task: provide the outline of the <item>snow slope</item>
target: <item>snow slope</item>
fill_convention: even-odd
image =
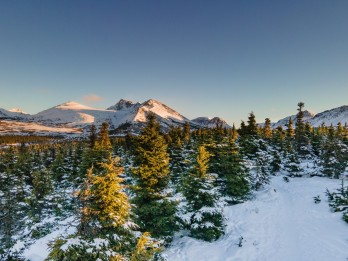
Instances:
[[[0,125],[0,135],[8,134],[7,135],[13,134],[18,135],[27,135],[35,133],[37,135],[61,135],[78,136],[83,134],[83,130],[79,128],[52,126],[45,126],[37,123],[31,122],[26,122],[1,120]]]
[[[72,126],[81,126],[88,125],[94,123],[99,123],[107,120],[113,117],[115,111],[107,110],[103,110],[90,107],[80,104],[76,102],[67,102],[43,111],[33,116],[35,121],[42,122],[48,124],[62,124]]]
[[[23,121],[28,119],[29,115],[26,114],[18,111],[12,110],[7,110],[0,108],[0,120],[3,119],[8,119],[23,120]]]
[[[317,114],[312,118],[310,120],[311,125],[317,127],[321,125],[324,122],[326,126],[330,126],[331,125],[336,126],[340,121],[344,126],[346,122],[347,124],[348,122],[348,106],[343,106],[336,108],[322,112]]]
[[[133,102],[121,99],[119,102],[107,109],[98,109],[90,107],[74,102],[68,102],[51,108],[41,112],[33,116],[34,120],[41,123],[52,125],[57,124],[72,127],[83,127],[92,124],[100,125],[103,122],[109,122],[111,129],[116,128],[125,123],[129,123],[134,124],[146,122],[146,118],[149,112],[154,113],[161,124],[167,127],[171,125],[182,124],[189,120],[174,110],[162,103],[158,101],[151,99],[142,103],[133,103]]]
[[[276,127],[281,126],[286,128],[286,127],[289,122],[290,117],[291,117],[293,122],[293,125],[294,127],[297,119],[297,115],[292,115],[287,117],[286,117],[280,120],[275,123],[272,124],[272,128],[278,128]],[[307,110],[303,111],[304,115],[303,119],[304,121],[308,121],[309,120],[315,116],[315,114]]]
[[[272,179],[271,184],[261,191],[257,192],[254,200],[233,206],[225,207],[225,215],[228,219],[225,235],[217,241],[210,243],[197,240],[188,237],[176,238],[166,253],[168,260],[193,261],[199,260],[204,261],[229,261],[292,261],[296,260],[307,261],[331,261],[348,260],[348,226],[341,218],[342,213],[331,213],[325,195],[326,187],[333,191],[340,186],[340,181],[317,177],[291,179],[287,184],[280,176]],[[314,204],[313,197],[319,195],[322,200],[320,204]],[[237,246],[240,236],[244,237],[242,247]]]
[[[345,123],[348,123],[348,106],[342,106],[328,110],[322,112],[317,114],[312,113],[306,110],[304,112],[304,120],[305,122],[309,122],[312,126],[317,127],[321,125],[323,123],[327,126],[334,125],[332,126],[337,126],[337,125],[340,121],[342,125],[345,125]],[[284,118],[272,124],[272,127],[275,128],[279,126],[282,126],[286,128],[286,126],[289,121],[289,119],[291,116],[293,121],[294,127],[297,119],[297,115],[293,115]]]

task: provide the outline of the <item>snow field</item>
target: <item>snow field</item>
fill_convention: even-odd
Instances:
[[[239,205],[225,207],[226,226],[225,235],[218,240],[212,243],[196,240],[188,237],[176,238],[169,249],[165,253],[170,261],[222,260],[239,261],[295,261],[331,261],[348,260],[348,224],[343,221],[341,213],[334,213],[330,211],[325,193],[327,187],[331,191],[335,191],[340,185],[341,180],[335,180],[319,177],[290,179],[289,183],[284,182],[280,175],[272,179],[270,184],[262,190],[255,193],[255,198]],[[313,197],[320,195],[321,203],[315,205]],[[237,246],[242,236],[242,247]]]

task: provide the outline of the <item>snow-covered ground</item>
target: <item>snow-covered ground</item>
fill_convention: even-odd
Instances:
[[[225,215],[227,219],[226,234],[217,241],[210,243],[197,240],[187,237],[177,238],[173,241],[172,245],[165,253],[170,261],[180,260],[181,261],[195,260],[205,261],[221,260],[242,261],[291,261],[295,260],[306,261],[336,261],[348,259],[348,224],[343,221],[340,213],[334,213],[330,211],[325,193],[327,187],[331,191],[335,191],[340,185],[340,181],[319,177],[290,179],[289,183],[284,182],[281,176],[273,178],[270,185],[266,186],[263,190],[256,193],[254,199],[245,203],[225,208]],[[313,197],[319,195],[322,200],[318,205],[314,203]],[[239,239],[243,237],[242,246],[238,247]]]

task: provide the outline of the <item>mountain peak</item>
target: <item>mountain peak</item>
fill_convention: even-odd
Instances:
[[[131,101],[123,99],[120,99],[116,104],[106,109],[109,110],[122,110],[127,109],[134,106],[135,105],[139,103],[134,103]]]
[[[13,108],[8,111],[22,114],[29,114],[25,112],[21,109],[19,108]]]
[[[74,101],[70,101],[63,103],[56,106],[55,108],[60,109],[62,109],[67,110],[65,109],[74,110],[87,109],[91,109],[91,107],[86,106]]]
[[[158,105],[162,105],[164,104],[154,99],[150,99],[148,100],[143,103],[144,105],[148,105],[152,106],[158,104]]]
[[[199,117],[194,119],[191,121],[197,124],[198,124],[203,127],[212,128],[217,127],[215,126],[220,125],[224,128],[231,128],[231,126],[227,124],[227,122],[221,118],[219,117],[212,117],[214,118],[206,117]]]

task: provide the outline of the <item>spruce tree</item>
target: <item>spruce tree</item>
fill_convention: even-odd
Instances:
[[[141,248],[142,251],[140,256],[145,256],[150,260],[155,259],[155,253],[159,252],[158,243],[151,237],[149,233],[145,233],[137,238],[135,231],[137,225],[131,220],[131,205],[125,190],[121,176],[123,172],[123,168],[119,166],[119,159],[114,159],[110,158],[105,162],[100,163],[100,171],[96,171],[93,167],[88,171],[86,179],[78,194],[79,201],[81,205],[80,212],[80,224],[75,235],[70,236],[67,238],[59,238],[50,244],[51,252],[46,260],[95,260],[99,259],[104,260],[132,260],[132,256],[139,255],[139,245],[144,245],[143,241],[146,240],[146,248]]]
[[[343,142],[339,140],[335,134],[334,127],[331,125],[328,130],[328,134],[327,139],[324,143],[321,155],[321,163],[322,173],[327,176],[334,178],[339,178],[342,173],[343,173],[347,166],[347,158],[346,154],[348,150],[348,148]]]
[[[303,102],[299,102],[298,105],[298,111],[296,123],[295,135],[295,139],[297,148],[297,152],[299,153],[299,156],[305,156],[309,154],[309,149],[308,147],[309,143],[309,139],[307,135],[304,120],[303,121],[304,114],[303,110],[304,104]]]
[[[258,126],[256,122],[255,114],[252,111],[249,115],[248,119],[247,123],[248,121],[247,130],[247,134],[251,136],[256,137],[258,136]]]
[[[286,136],[288,139],[292,139],[295,135],[295,132],[293,128],[293,121],[291,116],[289,119],[289,121],[287,125]]]
[[[191,132],[191,128],[189,123],[187,122],[185,122],[183,128],[183,139],[185,143],[188,143],[190,140]]]
[[[227,196],[231,198],[231,203],[236,203],[241,201],[246,198],[250,190],[249,177],[248,172],[244,164],[243,158],[240,154],[239,149],[234,140],[230,140],[226,150],[221,158],[220,171],[222,175],[224,182],[223,190]]]
[[[272,133],[271,122],[269,118],[266,118],[265,121],[265,123],[262,129],[262,137],[267,140],[270,140],[272,137]]]
[[[136,205],[135,212],[137,221],[142,231],[147,231],[156,237],[161,237],[170,240],[176,228],[175,214],[176,210],[176,203],[168,199],[169,196],[166,191],[170,180],[169,171],[169,156],[167,152],[167,146],[160,130],[160,127],[153,114],[149,114],[147,123],[137,140],[134,158],[134,166],[132,170],[132,174],[135,182],[133,189],[135,195],[132,202]]]
[[[90,147],[92,150],[95,146],[96,141],[97,137],[96,130],[96,127],[93,123],[90,128],[90,133],[89,137]]]
[[[199,146],[193,169],[186,176],[183,181],[183,193],[187,201],[187,205],[183,212],[183,221],[186,227],[190,232],[190,236],[208,241],[212,241],[217,239],[224,234],[224,219],[221,208],[218,205],[218,191],[214,184],[216,177],[208,172],[209,165],[208,164],[210,156],[204,146]]]

